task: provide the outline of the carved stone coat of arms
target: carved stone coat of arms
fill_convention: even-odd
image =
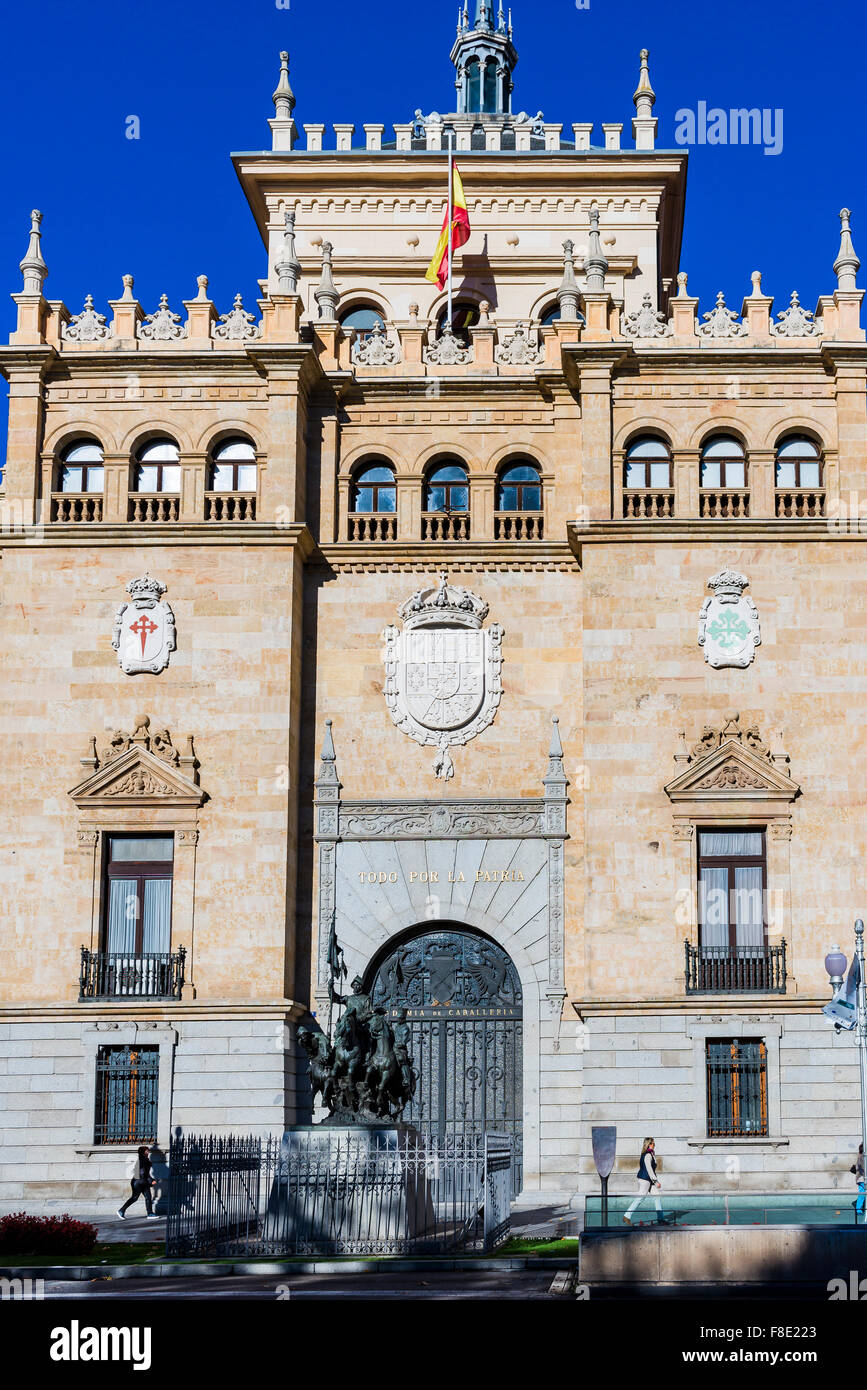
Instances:
[[[708,580],[708,587],[713,590],[713,597],[704,600],[699,620],[698,644],[704,648],[706,661],[714,668],[730,667],[745,668],[753,661],[755,649],[761,642],[761,637],[758,611],[752,599],[742,593],[750,581],[745,576],[729,569],[725,569]]]
[[[166,587],[159,581],[146,575],[141,578],[132,580],[126,587],[130,599],[118,608],[115,620],[112,644],[117,651],[120,666],[126,674],[159,673],[168,665],[170,653],[176,648],[175,621],[171,607],[162,598]]]
[[[489,605],[465,588],[449,585],[443,572],[436,587],[416,593],[397,610],[404,627],[391,625],[384,630],[385,697],[395,724],[418,743],[437,747],[433,768],[437,777],[448,781],[455,773],[449,750],[451,746],[465,744],[492,723],[502,694],[501,674],[503,629],[496,623],[483,628]]]

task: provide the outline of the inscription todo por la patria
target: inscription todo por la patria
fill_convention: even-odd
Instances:
[[[450,883],[463,883],[468,881],[478,883],[525,882],[525,876],[521,870],[509,869],[498,869],[488,870],[481,868],[468,878],[462,870],[451,870],[441,875],[439,870],[414,870],[402,876],[410,883],[430,884],[439,882]],[[400,877],[398,871],[358,871],[359,882],[364,885],[373,885],[398,882]]]

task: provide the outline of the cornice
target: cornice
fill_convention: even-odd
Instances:
[[[692,544],[706,542],[715,546],[767,542],[797,543],[806,541],[835,543],[867,540],[867,532],[850,532],[842,522],[840,531],[830,529],[834,518],[805,519],[767,518],[721,520],[683,518],[672,519],[573,521],[567,522],[567,533],[571,549],[580,565],[582,548],[589,545],[622,544]]]
[[[454,542],[392,541],[388,542],[340,542],[320,545],[309,563],[325,565],[336,571],[347,570],[352,572],[375,571],[392,568],[411,568],[415,570],[437,570],[444,567],[465,572],[469,570],[492,571],[575,570],[575,559],[569,545],[562,543],[526,541]]]
[[[304,523],[281,525],[251,522],[229,523],[182,522],[166,523],[55,523],[25,527],[19,532],[0,532],[0,548],[16,548],[84,546],[92,550],[101,546],[118,547],[140,546],[144,544],[175,545],[270,545],[301,549],[304,560],[310,556],[316,546],[312,536]]]
[[[185,1020],[264,1018],[298,1018],[307,1011],[307,1005],[287,998],[278,998],[253,1001],[184,999],[179,1001],[138,1001],[127,997],[74,1003],[35,1001],[0,1005],[0,1021],[13,1024],[17,1022],[68,1022],[84,1024],[111,1021],[132,1023],[147,1021],[175,1022]]]
[[[766,1016],[782,1013],[817,1014],[828,1001],[828,997],[817,997],[806,995],[782,995],[763,993],[745,998],[730,996],[689,995],[676,999],[662,997],[654,999],[639,1000],[622,998],[598,999],[574,999],[569,1002],[579,1018],[632,1015],[641,1016],[664,1014],[677,1014],[707,1020],[735,1015]]]

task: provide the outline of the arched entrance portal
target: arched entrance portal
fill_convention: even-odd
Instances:
[[[490,1130],[514,1135],[514,1192],[520,1191],[522,1175],[522,1115],[523,1012],[520,980],[510,957],[491,938],[456,924],[445,924],[434,930],[418,930],[394,943],[371,965],[367,983],[374,1005],[385,1008],[390,1015],[405,1007],[412,1031],[411,1052],[418,1079],[416,1093],[403,1118],[423,1132],[442,1135]]]

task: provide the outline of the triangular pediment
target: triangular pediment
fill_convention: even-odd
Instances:
[[[177,807],[200,807],[204,800],[204,791],[175,766],[139,745],[134,745],[107,762],[68,793],[79,808],[105,806],[170,804]]]
[[[744,747],[736,738],[723,740],[719,746],[691,762],[688,767],[663,789],[672,801],[756,800],[793,801],[801,789],[770,759]]]

